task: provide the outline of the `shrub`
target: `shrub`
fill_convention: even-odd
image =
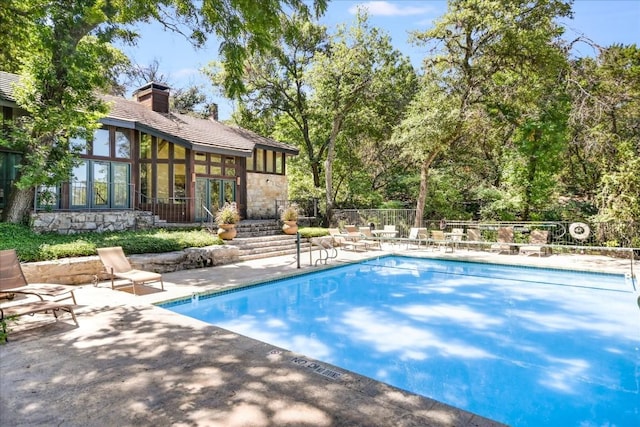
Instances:
[[[288,206],[284,209],[283,209],[281,213],[280,218],[282,221],[297,221],[299,216],[298,205],[294,203]]]
[[[235,203],[226,203],[216,212],[215,220],[217,224],[235,224],[240,221],[240,217]]]

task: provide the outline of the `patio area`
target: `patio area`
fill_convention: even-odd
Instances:
[[[438,402],[402,391],[387,385],[264,343],[155,307],[154,303],[187,297],[197,293],[223,289],[323,268],[314,266],[317,252],[301,254],[300,269],[292,256],[269,258],[209,268],[164,274],[165,291],[149,287],[144,295],[135,296],[127,292],[111,290],[110,284],[85,285],[76,291],[79,328],[65,317],[54,323],[49,316],[40,315],[11,324],[10,342],[0,346],[0,425],[48,425],[87,426],[122,425],[273,426],[489,426],[501,424]],[[337,259],[330,262],[329,267],[391,252],[460,260],[543,266],[624,274],[630,272],[630,260],[581,255],[556,255],[540,258],[462,250],[445,253],[385,245],[384,249],[358,252],[341,250]],[[337,379],[321,374],[323,368],[343,374]]]

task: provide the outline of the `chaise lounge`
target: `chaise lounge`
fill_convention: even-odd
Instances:
[[[163,280],[161,274],[148,271],[133,269],[130,264],[123,251],[122,247],[97,248],[98,254],[107,272],[110,276],[112,289],[116,289],[115,278],[127,280],[129,283],[119,287],[131,287],[135,296],[136,294],[136,285],[141,285],[156,282],[160,282],[162,291],[164,288]]]
[[[65,285],[42,283],[28,283],[24,275],[20,262],[14,249],[0,251],[0,294],[28,294],[38,296],[42,302],[44,300],[43,296],[49,297],[51,301],[62,301],[68,299],[73,299],[73,304],[77,304],[75,298],[73,286]]]

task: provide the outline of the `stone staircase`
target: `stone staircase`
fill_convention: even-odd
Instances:
[[[296,236],[285,235],[281,231],[281,235],[277,235],[257,237],[237,237],[232,240],[227,242],[228,245],[232,245],[238,247],[239,251],[239,257],[240,261],[266,258],[270,257],[286,255],[293,255],[297,253],[296,240]],[[308,250],[310,244],[304,240],[300,245],[301,254]]]
[[[282,225],[276,220],[243,220],[236,224],[237,236],[239,238],[260,237],[267,236],[284,235],[281,228]]]
[[[236,225],[237,235],[232,241],[226,243],[235,246],[239,248],[239,260],[246,260],[259,259],[277,256],[296,254],[297,249],[296,244],[296,235],[285,235],[281,228],[281,224],[276,220],[245,220]],[[310,244],[303,239],[300,246],[302,254],[308,250]]]

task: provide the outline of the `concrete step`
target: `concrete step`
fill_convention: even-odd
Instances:
[[[257,259],[291,254],[295,254],[297,250],[296,243],[296,236],[283,234],[281,230],[279,235],[263,235],[259,237],[237,237],[232,240],[228,244],[238,247],[239,251],[239,256],[240,260]],[[303,240],[300,247],[302,252],[308,251],[309,243]]]
[[[243,220],[235,226],[238,233],[238,237],[256,237],[283,234],[280,223],[276,220]]]

